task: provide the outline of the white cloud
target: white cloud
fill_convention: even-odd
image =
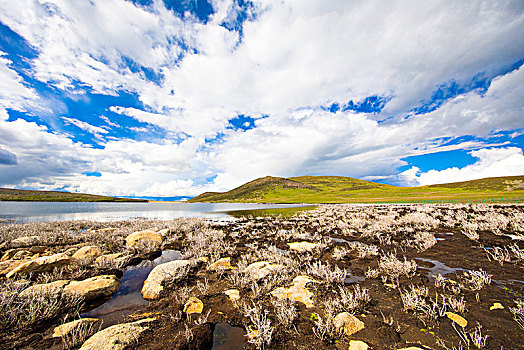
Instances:
[[[431,113],[404,118],[421,100],[428,99],[437,86],[448,81],[468,82],[480,72],[491,78],[524,56],[524,3],[520,1],[495,2],[345,1],[254,1],[258,18],[244,25],[242,38],[219,25],[223,19],[231,20],[238,9],[229,1],[213,1],[216,11],[207,25],[175,16],[158,0],[148,9],[123,0],[96,0],[87,2],[21,0],[0,2],[0,20],[27,40],[38,53],[27,73],[53,86],[81,94],[86,85],[96,93],[115,94],[121,89],[135,93],[145,106],[144,110],[114,105],[109,111],[166,129],[166,139],[141,141],[110,137],[103,129],[72,118],[64,119],[92,133],[107,136],[98,149],[71,141],[68,136],[22,120],[10,122],[0,116],[0,145],[18,157],[19,165],[0,175],[0,184],[15,181],[24,186],[60,187],[96,193],[150,195],[157,192],[166,195],[194,194],[207,189],[225,190],[262,175],[335,174],[376,178],[395,175],[407,155],[419,155],[455,149],[473,149],[497,144],[489,141],[468,141],[452,146],[441,146],[450,139],[465,136],[485,139],[501,131],[514,131],[522,128],[524,85],[524,67],[495,79],[484,96],[472,92],[458,96]],[[5,108],[32,109],[37,96],[10,67],[9,60],[0,56],[0,102]],[[380,115],[347,112],[329,113],[316,107],[336,101],[360,100],[373,94],[392,97]],[[243,132],[226,129],[229,120],[239,114],[268,118],[255,120],[256,128]],[[165,77],[159,84],[149,81],[143,72],[129,67],[124,58]],[[89,171],[101,171],[102,177],[80,176]],[[219,174],[213,184],[203,185],[204,179]],[[110,126],[121,125],[115,120],[100,116]],[[188,49],[180,60],[183,49],[175,43],[182,40]],[[219,133],[225,134],[213,143],[204,143]],[[179,144],[178,132],[190,135]]]
[[[417,167],[413,167],[399,174],[399,178],[410,184],[428,185],[433,184],[447,183],[479,179],[487,177],[508,176],[524,175],[524,157],[522,149],[514,147],[508,147],[506,148],[486,148],[470,152],[471,156],[479,159],[474,163],[461,168],[453,167],[442,170],[430,170],[426,172],[421,172]]]
[[[98,127],[74,118],[64,117],[60,117],[68,124],[70,124],[95,135],[103,134],[107,134],[108,130],[102,127]]]

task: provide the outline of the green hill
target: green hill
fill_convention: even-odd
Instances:
[[[190,200],[189,202],[241,202],[264,203],[371,203],[414,202],[442,201],[479,202],[524,201],[524,176],[498,177],[446,184],[412,187],[401,187],[377,183],[348,177],[336,176],[307,176],[284,178],[270,176],[254,180],[227,192],[206,192]]]
[[[87,194],[63,192],[57,191],[46,191],[24,190],[0,188],[0,201],[38,201],[61,202],[147,202],[147,200],[142,200],[112,197]]]

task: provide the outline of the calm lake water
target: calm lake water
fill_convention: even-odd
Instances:
[[[260,215],[265,209],[275,209],[280,210],[288,214],[291,208],[303,207],[299,204],[254,204],[232,203],[185,203],[171,202],[103,203],[81,202],[0,202],[0,220],[14,220],[18,222],[49,221],[80,220],[111,221],[139,218],[156,219],[171,219],[179,217],[209,217],[219,219],[229,219],[240,214]],[[275,210],[271,212],[275,215]]]

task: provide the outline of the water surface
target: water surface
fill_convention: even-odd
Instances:
[[[304,207],[300,204],[255,204],[233,203],[202,203],[168,202],[0,202],[0,220],[14,220],[18,222],[49,221],[82,220],[108,221],[141,218],[167,220],[180,217],[208,217],[220,219],[229,219],[234,215],[229,212],[234,212],[236,216],[246,210],[254,211],[266,209],[277,210],[274,214],[278,214],[278,210],[289,210],[291,208]],[[255,212],[245,212],[246,216]]]

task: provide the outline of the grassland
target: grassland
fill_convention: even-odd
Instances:
[[[56,191],[44,191],[24,190],[0,188],[0,201],[35,201],[58,202],[138,202],[148,202],[145,200],[140,200],[124,198],[120,198],[78,193],[72,193]]]
[[[334,176],[302,176],[289,178],[267,177],[254,180],[230,191],[222,193],[214,192],[206,192],[190,200],[190,202],[240,202],[263,203],[380,203],[419,202],[519,202],[524,201],[524,176],[497,177],[454,183],[414,187],[402,187],[383,184],[348,177]]]

